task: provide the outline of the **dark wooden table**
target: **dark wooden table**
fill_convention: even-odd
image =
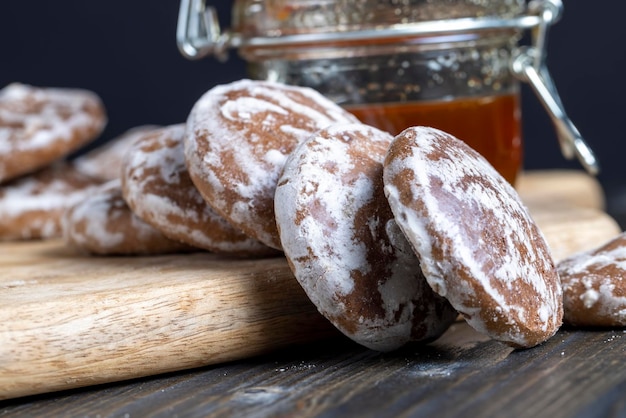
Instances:
[[[527,350],[514,350],[476,333],[463,322],[457,322],[442,338],[428,345],[414,346],[398,352],[384,354],[364,349],[341,337],[241,361],[144,379],[5,401],[0,404],[0,417],[26,416],[47,417],[204,417],[208,416],[297,417],[313,416],[334,417],[551,417],[595,417],[626,416],[626,330],[575,330],[565,328],[543,345]]]

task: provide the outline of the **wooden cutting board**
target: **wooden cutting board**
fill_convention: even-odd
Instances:
[[[59,241],[0,243],[0,399],[29,395],[151,375],[240,359],[289,346],[338,335],[336,331],[316,311],[289,271],[286,261],[281,257],[258,260],[231,260],[204,253],[148,257],[93,257],[76,255]],[[553,250],[556,259],[599,245],[620,232],[618,225],[603,210],[603,195],[596,181],[578,172],[531,173],[521,179],[518,188]]]

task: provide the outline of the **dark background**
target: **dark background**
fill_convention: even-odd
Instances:
[[[2,56],[0,63],[0,87],[15,81],[41,86],[78,87],[92,90],[100,95],[108,111],[109,123],[100,141],[108,140],[129,128],[143,124],[169,124],[183,122],[196,99],[212,86],[245,77],[245,65],[233,50],[227,63],[221,63],[212,57],[190,62],[179,54],[175,40],[179,1],[119,0],[99,1],[60,0],[52,2],[41,1],[5,1],[0,7],[0,49]],[[626,65],[626,24],[624,20],[626,3],[613,0],[579,1],[565,0],[565,10],[562,20],[553,27],[549,35],[548,64],[568,113],[597,154],[602,167],[601,182],[608,190],[623,189],[626,185],[625,153],[626,149],[622,128],[626,82],[623,76]],[[523,112],[526,168],[579,168],[578,163],[565,161],[560,154],[551,122],[527,86],[523,90]],[[223,28],[229,26],[230,1],[207,2],[218,7]]]

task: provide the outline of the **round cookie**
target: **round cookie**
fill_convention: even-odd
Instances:
[[[181,124],[166,127],[145,133],[137,138],[128,151],[122,163],[122,187],[124,198],[135,214],[168,237],[212,252],[237,256],[262,256],[279,254],[276,250],[264,245],[230,225],[207,204],[194,185],[190,178],[185,164],[182,139],[184,135],[185,125]]]
[[[100,134],[106,123],[105,110],[98,96],[92,92],[78,89],[40,88],[14,83],[0,90],[0,183],[22,175],[33,172],[67,155],[92,140]]]
[[[119,180],[113,180],[102,185],[92,194],[69,208],[63,216],[63,236],[67,245],[86,253],[101,255],[143,255],[184,252],[191,250],[188,246],[168,238],[133,214],[123,198]]]
[[[10,182],[0,185],[0,240],[40,239],[58,237],[62,236],[62,228],[61,221],[63,213],[67,208],[90,193],[98,186],[99,182],[75,169],[72,164],[60,162],[30,175],[24,176]]]
[[[393,140],[384,163],[384,176],[385,192],[396,219],[418,255],[424,273],[433,290],[450,301],[474,329],[515,347],[530,347],[545,341],[557,331],[562,321],[562,291],[554,263],[545,239],[525,208],[516,192],[493,168],[485,159],[463,142],[444,132],[427,127],[413,127],[404,131]]]
[[[557,267],[563,288],[564,322],[571,325],[578,326],[607,327],[626,327],[626,231],[605,244],[593,250],[579,253],[565,259],[558,263]]]
[[[142,125],[128,130],[120,135],[114,138],[102,145],[76,158],[74,162],[77,169],[95,178],[105,181],[119,179],[121,174],[121,168],[122,160],[128,152],[133,142],[146,133],[159,128],[159,126],[149,125]]]
[[[281,248],[274,218],[273,200],[276,183],[286,159],[297,144],[316,131],[336,122],[359,122],[354,116],[312,89],[262,81],[241,80],[230,84],[216,86],[203,95],[195,104],[187,120],[187,132],[184,144],[187,164],[191,178],[208,203],[230,223],[269,246],[277,249]]]
[[[360,124],[337,124],[321,130],[299,145],[288,158],[276,189],[275,200],[276,221],[284,251],[294,275],[320,312],[348,337],[372,350],[387,351],[396,349],[411,341],[428,341],[439,337],[458,316],[447,301],[433,292],[424,278],[417,258],[395,221],[383,191],[382,162],[392,136],[375,128]]]

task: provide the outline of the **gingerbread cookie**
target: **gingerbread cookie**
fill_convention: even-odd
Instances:
[[[0,90],[0,183],[42,168],[72,152],[92,140],[100,134],[106,123],[104,107],[96,94],[85,90],[53,88],[40,88],[14,83]]]
[[[576,326],[620,327],[626,326],[626,231],[596,249],[576,254],[561,261],[557,265],[563,288],[564,322]]]
[[[183,252],[192,250],[187,245],[171,240],[133,214],[123,198],[119,180],[113,180],[102,185],[91,195],[69,208],[64,215],[63,221],[63,236],[67,245],[86,253],[102,255],[142,255]]]
[[[57,237],[61,236],[62,231],[61,220],[63,212],[77,201],[83,198],[99,184],[96,180],[79,172],[73,165],[66,163],[57,163],[34,174],[22,177],[7,183],[0,185],[0,240],[36,239]]]
[[[261,81],[243,80],[226,85],[216,86],[203,95],[194,106],[187,121],[187,132],[185,140],[185,154],[190,176],[200,192],[211,206],[234,226],[269,246],[277,249],[281,248],[274,218],[273,200],[276,183],[286,159],[295,146],[315,131],[336,122],[359,122],[355,117],[312,89]]]
[[[287,160],[275,194],[276,220],[284,250],[293,273],[319,311],[347,336],[366,347],[382,351],[397,349],[410,341],[428,341],[440,336],[458,315],[447,301],[432,291],[422,274],[418,259],[394,219],[383,191],[382,163],[392,136],[375,128],[360,124],[338,124],[319,131],[296,148]]]
[[[74,163],[79,170],[95,178],[105,181],[119,179],[121,174],[121,166],[123,158],[125,157],[134,141],[148,132],[158,129],[158,126],[150,125],[144,125],[130,129],[100,146],[91,150],[75,159]]]
[[[404,131],[395,138],[390,147],[384,163],[385,193],[398,223],[411,243],[420,260],[423,272],[432,288],[452,304],[476,330],[515,347],[530,347],[545,341],[557,331],[562,322],[562,291],[556,269],[546,242],[515,191],[494,169],[485,159],[463,142],[444,132],[427,127],[414,127]]]
[[[207,204],[190,179],[185,163],[182,141],[186,127],[182,124],[166,127],[145,133],[136,140],[126,154],[122,166],[122,188],[125,199],[135,214],[170,238],[217,253],[239,256],[261,256],[279,253],[230,225]]]

